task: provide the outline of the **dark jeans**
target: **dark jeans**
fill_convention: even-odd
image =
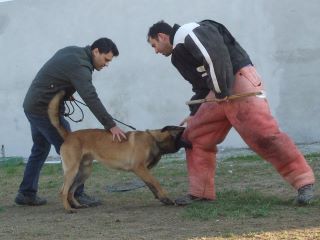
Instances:
[[[32,136],[33,144],[29,158],[24,171],[24,176],[19,188],[19,192],[25,195],[33,195],[37,194],[40,171],[50,151],[51,143],[55,148],[56,151],[59,155],[60,151],[60,148],[63,142],[63,140],[55,128],[50,122],[49,118],[46,116],[37,115],[25,112],[25,114],[30,123]],[[68,122],[61,115],[60,120],[61,123],[66,129],[71,130]],[[82,184],[76,191],[75,195],[80,195],[83,191],[84,187]]]

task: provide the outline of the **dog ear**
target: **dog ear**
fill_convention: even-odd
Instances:
[[[171,135],[175,138],[175,142],[176,150],[178,150],[181,148],[192,148],[192,143],[184,139],[182,139],[182,135],[184,130],[185,130],[185,127],[177,126],[164,126],[166,127],[162,128],[161,132],[168,131],[169,131]]]
[[[165,126],[165,127],[161,129],[161,132],[167,131],[171,131],[178,130],[182,131],[186,128],[185,127],[177,126]]]

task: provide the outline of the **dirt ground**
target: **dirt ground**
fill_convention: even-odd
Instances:
[[[297,207],[293,205],[283,206],[281,210],[264,217],[234,217],[218,216],[212,219],[191,219],[184,216],[187,207],[164,206],[154,198],[149,190],[144,187],[134,191],[109,193],[105,191],[106,182],[116,182],[122,179],[134,177],[129,174],[124,177],[116,172],[97,169],[90,178],[86,185],[88,193],[102,200],[103,204],[95,208],[80,209],[76,214],[68,214],[64,212],[58,193],[62,178],[55,170],[46,169],[42,174],[40,181],[40,195],[47,198],[48,204],[40,207],[16,206],[13,202],[23,169],[23,165],[16,170],[7,171],[1,179],[0,212],[0,239],[20,239],[29,240],[66,239],[126,239],[130,240],[147,239],[180,239],[204,240],[215,239],[320,239],[320,203],[309,207]],[[254,171],[258,166],[264,169],[265,163],[238,160],[227,162],[218,166],[216,183],[218,192],[224,187],[240,190],[249,186],[268,195],[277,196],[285,201],[294,197],[296,193],[270,168],[265,171]],[[182,170],[166,174],[162,172],[168,172],[165,164],[156,167],[155,174],[173,198],[184,193],[187,188],[187,183],[184,161],[173,167],[181,166]],[[312,166],[318,174],[320,167],[318,156],[311,161]],[[245,174],[238,169],[238,164],[246,169],[251,169],[250,176]],[[316,198],[319,199],[319,190],[316,190]]]
[[[236,239],[245,234],[250,234],[254,239],[258,239],[259,233],[268,232],[280,232],[281,235],[287,235],[287,238],[273,238],[276,239],[307,239],[308,235],[320,238],[319,217],[319,212],[313,216],[298,218],[287,213],[285,215],[281,213],[266,219],[258,219],[226,220],[222,218],[214,221],[205,222],[201,221],[190,221],[182,219],[179,215],[181,208],[160,206],[158,202],[151,202],[147,204],[134,203],[116,204],[107,200],[104,201],[104,205],[99,207],[81,210],[76,214],[68,215],[63,212],[59,203],[49,199],[50,203],[46,206],[40,207],[21,207],[11,206],[6,210],[6,214],[2,214],[0,239],[95,239],[209,239],[217,239],[213,236],[238,236]],[[295,232],[305,233],[299,238],[294,238]],[[259,239],[273,239],[265,237]]]

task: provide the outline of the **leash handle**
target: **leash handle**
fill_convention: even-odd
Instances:
[[[195,100],[188,101],[187,100],[186,105],[190,105],[199,104],[207,102],[221,102],[238,99],[240,98],[252,96],[256,96],[258,97],[265,98],[265,94],[264,91],[261,91],[257,92],[253,92],[245,93],[235,94],[227,97],[223,99],[211,98],[207,98]]]

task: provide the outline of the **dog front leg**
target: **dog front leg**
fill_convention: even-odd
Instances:
[[[160,201],[166,205],[174,205],[174,202],[170,199],[168,197],[165,191],[161,186],[154,176],[152,176],[148,169],[143,166],[142,166],[137,169],[134,170],[135,174],[139,176],[145,183],[151,191],[154,194],[155,198],[159,199]]]

